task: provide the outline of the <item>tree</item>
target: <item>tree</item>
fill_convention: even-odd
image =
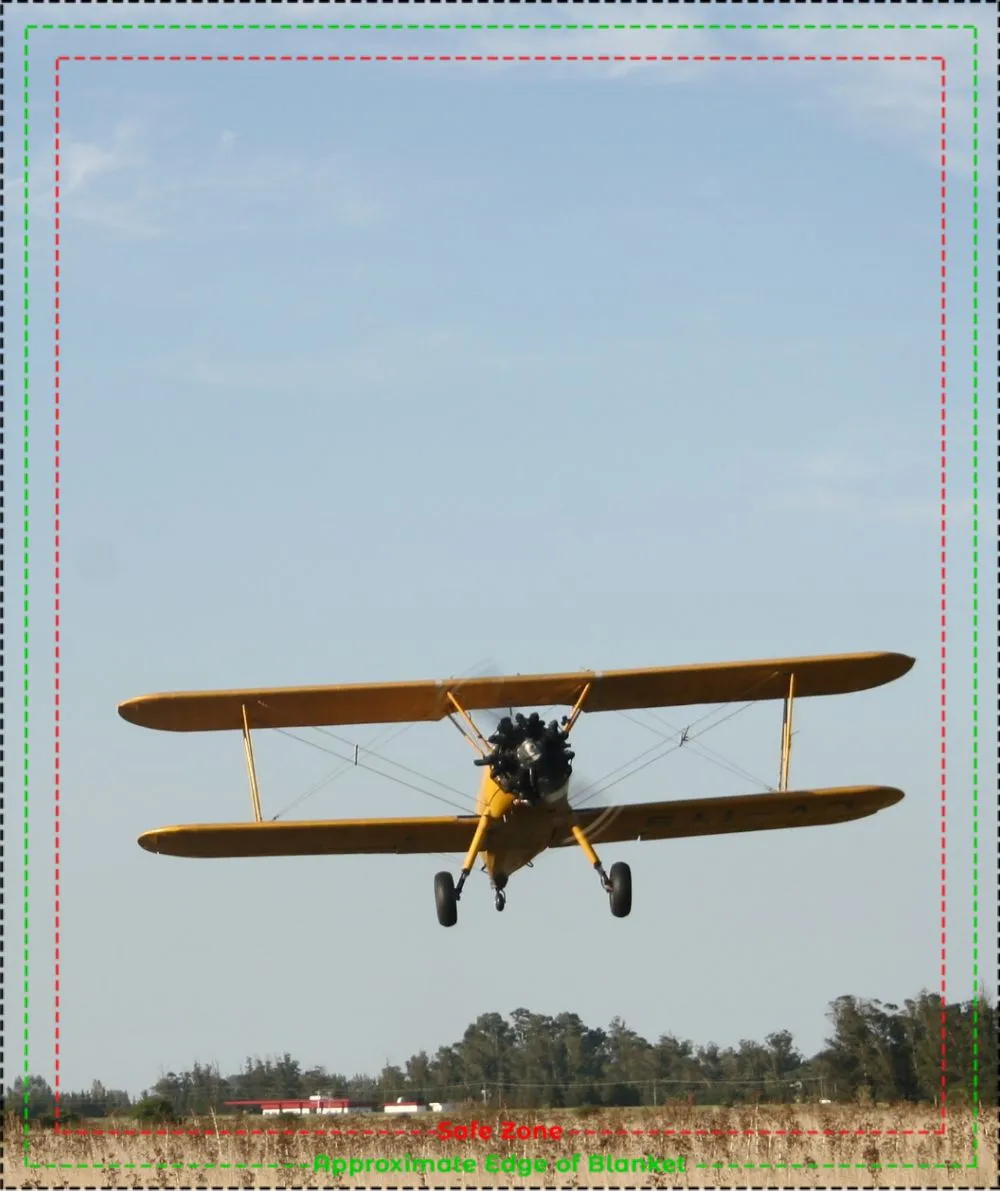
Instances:
[[[514,1043],[514,1031],[499,1013],[488,1013],[479,1016],[466,1030],[461,1041],[455,1048],[464,1068],[464,1083],[477,1089],[484,1087],[497,1104],[503,1102],[504,1079],[510,1082],[511,1068],[509,1053]]]
[[[767,1035],[765,1040],[769,1054],[770,1064],[770,1075],[776,1080],[783,1080],[799,1070],[802,1064],[803,1058],[794,1045],[792,1034],[786,1030],[781,1030]]]
[[[271,1087],[270,1091],[276,1098],[289,1099],[303,1098],[304,1093],[300,1063],[286,1052],[274,1063],[271,1069]]]
[[[603,1030],[588,1028],[576,1013],[563,1013],[554,1018],[554,1028],[559,1040],[559,1059],[565,1106],[599,1105],[602,1099],[601,1084],[607,1057],[606,1052],[607,1036]]]
[[[406,1077],[398,1066],[387,1064],[379,1075],[379,1083],[380,1093],[385,1103],[395,1101],[406,1089]]]
[[[95,1079],[87,1091],[66,1091],[61,1094],[59,1106],[59,1120],[68,1122],[71,1115],[90,1118],[99,1118],[129,1111],[131,1104],[131,1098],[125,1090],[106,1088],[101,1081]]]
[[[248,1057],[239,1071],[223,1077],[217,1064],[195,1062],[190,1070],[166,1072],[132,1110],[127,1092],[111,1090],[95,1079],[87,1091],[61,1093],[60,1118],[74,1112],[93,1117],[111,1111],[161,1114],[165,1103],[174,1117],[222,1108],[226,1100],[299,1099],[315,1093],[341,1095],[367,1104],[406,1095],[427,1099],[480,1101],[485,1086],[491,1104],[514,1108],[661,1103],[669,1097],[694,1096],[705,1104],[730,1104],[758,1097],[781,1103],[799,1092],[848,1101],[862,1095],[874,1100],[939,1100],[942,1092],[942,1028],[945,1046],[944,1090],[952,1103],[979,1097],[984,1104],[996,1103],[998,1008],[982,989],[971,1001],[945,1005],[938,994],[924,990],[901,1006],[852,996],[841,996],[829,1005],[830,1035],[821,1051],[804,1061],[787,1029],[771,1032],[763,1043],[743,1038],[735,1048],[711,1043],[698,1047],[667,1032],[653,1046],[616,1016],[606,1029],[588,1027],[576,1013],[564,1012],[553,1017],[517,1007],[507,1018],[495,1012],[479,1015],[456,1042],[440,1047],[432,1057],[420,1049],[401,1065],[387,1063],[380,1075],[331,1073],[321,1066],[305,1068],[287,1053],[275,1058]],[[19,1077],[8,1090],[8,1106],[37,1120],[54,1113],[54,1092],[40,1076]]]
[[[508,1055],[508,1079],[511,1075],[518,1090],[517,1102],[524,1107],[549,1107],[563,1104],[563,1089],[560,1082],[561,1057],[560,1041],[556,1035],[553,1020],[545,1015],[536,1015],[523,1008],[518,1008],[511,1015],[513,1026],[511,1044],[507,1049],[514,1052]]]
[[[154,1124],[176,1123],[180,1117],[169,1100],[159,1096],[154,1096],[139,1101],[132,1110],[132,1115],[135,1120],[145,1123]]]
[[[654,1081],[653,1096],[653,1104],[660,1103],[664,1099],[679,1095],[688,1087],[694,1087],[700,1082],[701,1074],[699,1063],[693,1052],[693,1043],[688,1040],[678,1040],[674,1035],[666,1034],[660,1036],[655,1047],[655,1079],[664,1081],[662,1088]]]
[[[413,1096],[427,1100],[432,1099],[433,1083],[431,1062],[426,1052],[422,1050],[406,1061],[405,1078],[405,1084],[407,1089]]]
[[[465,1067],[457,1046],[450,1045],[440,1047],[430,1063],[430,1070],[434,1088],[441,1099],[456,1099],[461,1092],[461,1098],[467,1098],[471,1090],[466,1084]]]
[[[307,1069],[301,1076],[301,1082],[308,1095],[317,1094],[331,1096],[338,1096],[342,1095],[347,1082],[345,1077],[340,1075],[332,1075],[321,1065]]]
[[[605,1092],[604,1102],[610,1105],[621,1106],[642,1104],[644,1088],[647,1083],[651,1085],[656,1068],[656,1056],[649,1043],[628,1027],[622,1019],[616,1016],[609,1025],[605,1045],[607,1060],[604,1074],[609,1086]]]
[[[14,1112],[22,1118],[26,1115],[30,1119],[35,1119],[46,1113],[53,1113],[55,1100],[52,1088],[43,1077],[32,1075],[18,1076],[9,1090],[8,1101]]]
[[[843,995],[832,1003],[829,1016],[835,1027],[834,1037],[828,1040],[827,1050],[822,1053],[834,1077],[843,1084],[842,1098],[863,1093],[873,1100],[916,1099],[919,1085],[914,1066],[913,1032],[907,1030],[906,1022],[895,1005]]]
[[[940,995],[922,990],[915,999],[904,1001],[903,1027],[912,1067],[915,1098],[938,1104],[942,1088],[942,1071],[941,1056],[943,1007]]]

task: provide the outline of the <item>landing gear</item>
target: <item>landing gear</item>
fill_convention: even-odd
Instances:
[[[613,916],[620,918],[626,917],[630,914],[632,897],[630,868],[625,862],[619,862],[611,866],[610,877],[605,871],[597,855],[584,832],[577,824],[573,824],[570,830],[600,878],[602,887],[608,895]]]
[[[453,878],[449,872],[439,872],[435,877],[435,896],[437,915],[440,924],[445,927],[450,927],[455,925],[457,921],[457,896]]]
[[[607,887],[612,915],[618,918],[626,917],[630,914],[632,899],[632,891],[631,874],[629,865],[623,862],[618,862],[611,866]]]
[[[447,927],[455,926],[457,920],[457,903],[460,898],[464,884],[471,871],[476,858],[479,852],[490,821],[490,816],[487,811],[481,815],[456,885],[448,872],[441,872],[435,875],[435,895],[438,919],[441,925]]]
[[[493,877],[493,885],[495,893],[495,907],[498,912],[502,912],[505,908],[506,900],[505,890],[508,880],[508,874],[501,872],[496,872]]]

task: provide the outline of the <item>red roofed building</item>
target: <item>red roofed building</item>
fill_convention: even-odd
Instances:
[[[372,1105],[359,1103],[343,1098],[337,1098],[315,1095],[304,1100],[298,1099],[237,1100],[226,1102],[226,1106],[247,1111],[260,1111],[262,1115],[344,1115],[356,1113],[370,1113],[374,1111]]]

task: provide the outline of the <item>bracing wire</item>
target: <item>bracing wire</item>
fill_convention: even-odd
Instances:
[[[689,736],[683,742],[691,747],[695,754],[737,776],[760,786],[765,790],[773,792],[775,788],[749,771],[736,764],[719,752],[704,744],[699,744]],[[641,727],[656,734],[665,740],[670,738],[663,731],[624,711],[620,711],[622,716]],[[646,709],[648,715],[667,727],[676,736],[683,737],[686,729],[680,729],[662,717]]]
[[[382,771],[358,759],[344,757],[330,748],[319,743],[297,735],[289,730],[278,728],[272,728],[271,730],[327,753],[349,763],[391,781],[448,805],[464,814],[468,813],[468,808],[388,773]]]
[[[651,725],[621,711],[625,718],[659,735],[660,741],[610,770],[595,782],[586,787],[582,798],[574,799],[574,809],[580,809],[595,798],[627,780],[669,754],[695,742],[702,736],[754,705],[752,699],[693,734],[691,729],[718,714],[729,702],[716,705],[681,730],[647,708],[648,714],[670,728],[674,735],[669,737]],[[385,730],[377,734],[368,746],[362,746],[323,727],[317,726],[317,731],[354,749],[354,757],[346,757],[332,749],[282,728],[273,730],[338,758],[340,765],[301,794],[272,818],[277,819],[293,807],[354,767],[361,768],[457,809],[464,814],[469,813],[469,808],[360,761],[362,752],[417,778],[468,799],[466,792],[382,755],[373,747],[385,734]],[[730,762],[721,754],[703,744],[693,748],[697,755],[768,790],[775,788]],[[393,729],[379,747],[383,747],[414,725],[409,723]],[[747,695],[771,678],[770,673],[747,689]]]
[[[316,730],[343,744],[355,747],[361,753],[367,753],[378,758],[381,762],[385,763],[448,791],[457,794],[461,797],[468,797],[467,792],[431,776],[423,774],[416,770],[402,763],[381,755],[369,747],[355,745],[348,739],[321,727]]]
[[[306,799],[316,793],[325,786],[331,784],[342,776],[349,770],[355,767],[353,758],[349,758],[316,782],[285,806],[274,818],[278,818]],[[383,748],[414,725],[406,724],[401,726],[394,726],[394,730],[388,732],[384,729],[375,735],[366,747],[366,751],[374,753],[374,747],[377,743]]]
[[[596,797],[645,769],[661,759],[749,708],[755,701],[751,699],[714,723],[710,723],[699,732],[693,734],[691,729],[718,714],[728,703],[717,704],[691,722],[686,728],[676,734],[679,738],[676,744],[670,743],[667,748],[657,743],[611,770],[595,783],[588,787],[582,798],[574,802],[574,809],[579,809]],[[754,691],[772,678],[773,674],[769,673],[750,686],[745,693],[750,697]],[[607,780],[624,769],[628,771],[611,781]],[[634,763],[646,757],[650,757],[639,766]]]
[[[413,722],[400,725],[392,725],[379,731],[366,746],[359,746],[354,742],[320,727],[316,729],[355,749],[360,749],[386,763],[402,769],[424,780],[455,793],[469,801],[468,794],[434,778],[407,767],[381,754],[376,748],[382,749],[414,726]],[[356,757],[342,758],[342,763],[309,787],[280,810],[273,818],[276,819],[339,778],[350,769],[356,767]],[[470,678],[481,674],[489,662],[483,661],[478,664],[465,676],[450,680],[456,682],[459,687]],[[295,736],[291,738],[307,743],[312,743]],[[341,756],[331,750],[326,750],[335,756]]]
[[[633,759],[633,763],[653,751],[652,757],[609,782],[606,779],[626,766],[619,766],[597,782],[581,800],[573,805],[575,809],[579,809],[594,798],[634,776],[671,753],[678,750],[692,740],[715,728],[754,705],[752,701],[742,705],[715,723],[709,725],[696,734],[691,734],[688,728],[681,735],[681,739],[675,744],[669,744],[666,748],[655,744]]]

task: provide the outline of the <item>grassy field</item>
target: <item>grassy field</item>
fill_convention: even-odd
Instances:
[[[89,1121],[65,1133],[33,1127],[26,1138],[19,1119],[6,1117],[4,1186],[21,1188],[132,1187],[538,1187],[911,1187],[988,1188],[997,1186],[997,1113],[985,1108],[978,1119],[966,1108],[950,1112],[944,1125],[936,1109],[908,1105],[871,1107],[799,1105],[733,1109],[694,1109],[684,1106],[656,1109],[550,1113],[527,1111],[481,1113],[479,1123],[492,1129],[492,1136],[448,1140],[436,1135],[438,1117],[330,1117],[293,1121],[256,1117],[199,1118],[145,1132],[132,1120]],[[533,1137],[504,1140],[500,1135],[504,1118],[532,1131]],[[464,1114],[452,1123],[469,1125],[474,1117]],[[549,1136],[552,1126],[562,1127],[562,1137]],[[420,1161],[432,1164],[420,1174]]]

